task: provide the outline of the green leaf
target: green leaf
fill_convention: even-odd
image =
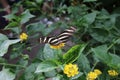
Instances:
[[[0,46],[0,56],[4,56],[5,53],[7,53],[9,46],[16,43],[20,41],[20,39],[15,39],[17,40],[5,40]]]
[[[34,23],[27,25],[27,27],[26,28],[29,35],[30,35],[34,34],[43,30],[44,31],[46,25],[45,25],[41,23]]]
[[[34,73],[35,72],[37,65],[38,67],[38,63],[33,63],[27,67],[25,71],[25,80],[34,80],[34,76],[35,78]]]
[[[100,42],[104,42],[108,40],[109,32],[107,30],[99,28],[92,28],[90,32],[91,36],[96,40]]]
[[[96,0],[85,0],[82,2],[94,2],[98,0]]]
[[[44,51],[43,49],[44,54],[44,58],[48,60],[49,59],[59,59],[59,54],[61,54],[62,53],[60,49],[58,50],[50,48],[50,45],[49,44],[45,44]]]
[[[30,14],[29,10],[24,11],[21,15],[21,24],[23,24],[29,21],[31,17],[32,19],[34,17],[34,15]]]
[[[94,12],[88,14],[84,16],[83,17],[88,24],[92,24],[95,20],[97,14],[98,13],[94,11]]]
[[[107,51],[108,49],[106,45],[102,45],[95,48],[92,48],[92,50],[96,57],[98,58],[105,63],[109,63],[111,60],[112,59],[111,56],[108,55]]]
[[[84,72],[89,72],[91,70],[89,61],[85,55],[83,54],[81,54],[78,59],[77,62],[80,69],[86,71]]]
[[[0,45],[6,40],[8,40],[7,36],[3,34],[0,33]]]
[[[119,69],[120,71],[120,65],[119,60],[120,62],[120,57],[118,55],[109,53],[108,54],[107,49],[108,49],[106,45],[101,45],[103,46],[99,46],[95,48],[92,48],[92,50],[95,54],[96,58],[100,59],[101,61],[105,63],[110,67],[114,68],[115,69]]]
[[[120,57],[119,56],[115,54],[110,53],[107,55],[111,57],[110,63],[109,61],[108,66],[120,71]]]
[[[16,16],[13,14],[7,14],[9,15],[5,15],[4,18],[11,21],[13,18],[14,20]]]
[[[21,30],[19,27],[14,27],[12,28],[7,28],[10,30],[18,34],[22,31]]]
[[[53,71],[49,71],[44,73],[46,77],[52,77],[56,76],[57,73],[56,70],[51,70]],[[51,75],[51,73],[52,73],[52,74]]]
[[[53,31],[56,27],[52,25],[50,25],[50,26],[42,30],[41,31],[44,37],[45,36],[46,36]]]
[[[119,23],[120,19],[120,17],[119,15],[116,19],[115,25],[119,31],[120,28],[120,21]]]
[[[31,35],[38,33],[36,32],[40,32],[44,35],[42,36],[47,36],[50,32],[51,34],[51,30],[52,31],[57,27],[53,25],[51,25],[48,27],[45,26],[47,25],[39,22],[36,23],[34,23],[27,25],[27,28],[26,26],[28,34]]]
[[[19,26],[19,23],[14,21],[10,22],[5,28],[6,29],[14,28]]]
[[[78,58],[81,54],[86,46],[86,44],[80,44],[82,45],[77,45],[73,46],[70,50],[63,55],[64,63],[71,63],[78,59]]]
[[[10,69],[7,69],[3,68],[1,72],[0,70],[0,79],[3,80],[14,80],[15,78],[15,74],[12,73],[8,70]]]
[[[49,60],[47,61],[41,62],[37,67],[36,71],[35,72],[35,73],[46,72],[51,71],[57,68],[58,66],[56,63],[56,62]]]

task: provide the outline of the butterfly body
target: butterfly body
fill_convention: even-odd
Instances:
[[[68,40],[73,34],[76,30],[77,29],[73,27],[69,27],[71,28],[67,29],[57,36],[53,37],[41,37],[40,39],[40,43],[49,43],[51,45],[58,45],[58,44],[67,42]]]

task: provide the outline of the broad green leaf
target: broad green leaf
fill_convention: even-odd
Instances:
[[[94,2],[98,0],[96,0],[85,0],[82,2]]]
[[[59,55],[62,53],[60,49],[57,50],[55,49],[50,48],[50,45],[49,44],[45,44],[44,51],[43,49],[44,54],[44,58],[48,60],[49,59],[59,59]]]
[[[96,40],[100,42],[104,42],[108,40],[109,32],[107,30],[99,28],[92,28],[90,32],[91,36]]]
[[[27,67],[25,71],[25,80],[34,80],[34,76],[35,78],[34,73],[35,71],[38,64],[39,63],[33,63]]]
[[[96,58],[100,59],[102,62],[106,64],[110,67],[115,69],[119,69],[120,71],[120,65],[119,60],[120,62],[120,57],[118,55],[109,53],[107,51],[107,46],[105,45],[101,45],[103,46],[99,46],[95,48],[92,48],[92,50],[95,54]]]
[[[107,46],[106,45],[102,45],[95,48],[92,48],[92,50],[96,57],[98,58],[105,63],[109,63],[111,60],[112,59],[111,56],[108,55],[107,50]]]
[[[89,72],[91,70],[89,61],[85,55],[83,54],[81,54],[78,59],[77,62],[80,69],[86,71],[84,72]]]
[[[51,30],[52,31],[57,27],[53,25],[54,26],[51,25],[48,27],[45,26],[47,25],[39,22],[35,23],[34,23],[27,25],[26,29],[27,27],[27,31],[29,35],[36,34],[34,33],[40,32],[44,35],[42,36],[47,36],[50,32],[51,34]]]
[[[56,62],[50,60],[48,61],[44,61],[42,62],[38,65],[36,70],[35,73],[38,73],[51,71],[57,68],[58,66],[56,63]]]
[[[12,28],[7,28],[10,30],[18,34],[22,31],[21,30],[19,27],[14,27]]]
[[[76,45],[74,46],[68,51],[63,55],[64,63],[71,63],[78,59],[78,58],[81,54],[86,46],[85,44],[80,44],[82,45]]]
[[[6,40],[8,40],[7,36],[3,34],[0,33],[0,45]]]
[[[0,70],[0,80],[14,80],[15,78],[15,73],[14,75],[11,71],[10,73],[10,70],[6,68],[7,69],[3,68],[1,72]]]
[[[56,70],[51,70],[53,71],[49,71],[44,73],[46,77],[52,77],[56,76],[57,73]],[[52,74],[51,75],[51,73],[52,73]]]
[[[115,54],[110,53],[107,55],[112,57],[110,58],[112,58],[108,64],[108,66],[109,66],[115,69],[120,71],[120,57],[119,56]]]
[[[21,24],[23,24],[29,21],[31,17],[32,19],[34,17],[34,15],[30,14],[29,10],[24,11],[21,15]]]
[[[53,31],[56,27],[51,25],[50,26],[42,30],[41,31],[44,37],[45,36],[46,36]]]
[[[13,18],[14,20],[16,16],[13,14],[7,14],[9,15],[5,15],[4,18],[11,21]]]
[[[45,26],[45,25],[41,23],[34,23],[27,25],[27,27],[26,28],[29,35],[36,34],[34,33],[41,32],[43,30],[44,32]]]
[[[84,16],[83,17],[88,24],[92,24],[95,20],[97,14],[98,13],[94,11],[94,12],[88,14]]]
[[[0,46],[0,56],[4,56],[5,53],[7,53],[9,46],[16,43],[20,41],[20,39],[15,39],[17,40],[5,40]]]
[[[37,58],[43,61],[44,59],[43,47],[40,47],[40,48],[36,56],[36,58]]]

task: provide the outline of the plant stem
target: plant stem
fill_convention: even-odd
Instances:
[[[114,43],[115,45],[120,38],[116,39],[108,48],[108,50],[114,46]]]
[[[17,65],[16,64],[12,64],[0,63],[0,65],[8,66],[19,67],[25,68],[25,66]]]
[[[93,71],[93,70],[97,64],[99,62],[95,62],[94,66],[92,67],[91,71]]]

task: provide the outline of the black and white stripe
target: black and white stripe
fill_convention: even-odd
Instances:
[[[55,37],[41,37],[40,39],[40,43],[49,43],[51,45],[57,45],[64,42],[68,41],[68,40],[73,34],[76,30],[76,28],[74,27],[69,27],[71,28],[67,29],[57,36]]]

